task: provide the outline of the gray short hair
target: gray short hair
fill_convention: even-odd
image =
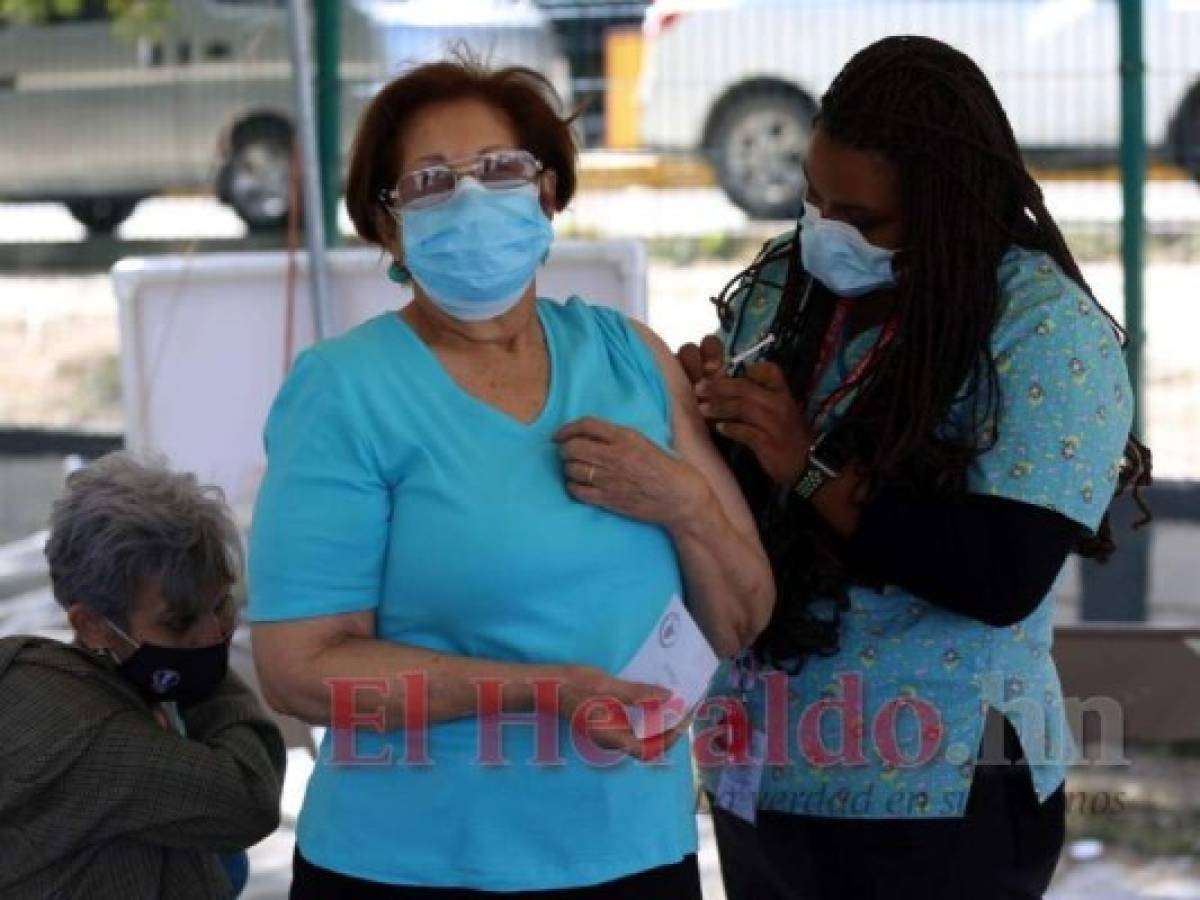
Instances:
[[[148,583],[157,582],[172,613],[187,619],[208,611],[212,591],[240,583],[244,560],[241,538],[219,487],[199,484],[194,474],[169,470],[161,456],[140,457],[124,450],[107,454],[67,476],[65,493],[52,506],[50,535],[45,548],[54,595],[65,609],[76,603],[91,608],[126,629],[137,593]]]

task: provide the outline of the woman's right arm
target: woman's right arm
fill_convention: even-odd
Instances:
[[[480,684],[489,680],[502,684],[502,707],[505,712],[527,712],[535,710],[536,685],[542,682],[544,691],[556,691],[558,715],[569,720],[588,699],[611,698],[628,705],[663,702],[671,695],[664,688],[620,680],[592,666],[512,663],[442,653],[411,645],[379,640],[374,635],[374,614],[367,611],[283,622],[259,623],[253,626],[255,660],[264,697],[274,709],[315,725],[330,725],[333,720],[333,693],[336,683],[372,685],[356,703],[362,713],[376,714],[382,709],[385,729],[402,729],[415,724],[426,725],[473,716],[480,710]],[[636,738],[628,728],[603,727],[591,733],[594,740],[603,746],[641,756],[657,749]],[[415,697],[400,677],[416,672],[425,686]],[[409,709],[412,700],[424,704],[424,711]],[[381,679],[387,687],[377,691]]]

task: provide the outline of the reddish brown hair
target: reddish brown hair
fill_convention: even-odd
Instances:
[[[416,114],[431,105],[466,99],[476,99],[500,111],[511,121],[520,147],[534,154],[556,176],[555,207],[562,211],[575,193],[577,148],[572,129],[573,116],[562,116],[560,99],[549,81],[537,71],[516,66],[493,70],[469,55],[461,52],[449,60],[422,65],[391,81],[377,94],[362,115],[352,149],[346,192],[347,209],[359,236],[371,243],[384,246],[389,236],[380,230],[381,191],[395,186],[399,176],[397,143]]]

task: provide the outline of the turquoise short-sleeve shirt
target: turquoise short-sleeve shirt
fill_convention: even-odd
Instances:
[[[880,591],[854,585],[842,623],[838,653],[828,657],[811,657],[787,683],[787,763],[765,767],[758,808],[818,816],[876,818],[959,817],[964,813],[987,711],[992,706],[1012,721],[1028,759],[1038,797],[1044,800],[1060,786],[1075,752],[1066,720],[1061,687],[1051,655],[1054,601],[1049,595],[1029,617],[1010,627],[995,627],[942,609],[891,585]],[[1118,469],[1132,420],[1132,393],[1117,337],[1095,302],[1046,255],[1014,247],[1004,257],[998,271],[1003,313],[991,339],[1000,393],[999,414],[976,434],[989,447],[968,472],[968,489],[1053,509],[1092,530],[1097,527],[1115,491]],[[742,316],[730,353],[754,344],[771,328],[779,292],[764,289],[734,296]],[[814,410],[873,345],[876,331],[858,334],[841,348],[839,365],[829,366],[811,399]],[[806,713],[822,748],[837,751],[847,733],[862,740],[864,758],[816,756],[801,740]],[[745,699],[755,725],[761,727],[769,713],[762,679]],[[717,695],[736,696],[728,665],[714,679]],[[720,769],[702,771],[707,790],[718,791]],[[761,281],[783,284],[783,259]],[[821,705],[843,710],[814,717]]]
[[[567,492],[554,433],[568,422],[590,415],[637,430],[663,448],[671,447],[670,406],[664,382],[652,353],[623,315],[573,299],[565,304],[539,299],[536,308],[549,347],[551,375],[547,401],[537,419],[527,425],[464,392],[399,315],[389,312],[301,354],[272,406],[264,434],[268,465],[254,513],[250,545],[249,614],[254,622],[282,621],[372,609],[378,639],[459,655],[518,663],[587,664],[615,674],[630,660],[674,594],[684,596],[678,560],[666,531],[575,501]],[[680,741],[656,764],[624,758],[617,765],[597,766],[573,745],[568,725],[550,717],[556,761],[537,761],[536,733],[530,724],[504,725],[501,761],[481,745],[481,720],[473,717],[431,725],[426,733],[429,764],[410,764],[404,730],[356,733],[358,757],[391,757],[388,765],[348,765],[337,762],[327,734],[305,797],[297,831],[298,848],[312,863],[349,875],[382,883],[502,891],[553,889],[595,884],[677,861],[696,850],[693,782],[686,741]]]

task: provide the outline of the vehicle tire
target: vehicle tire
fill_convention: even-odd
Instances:
[[[798,216],[804,193],[803,161],[811,139],[813,108],[802,96],[790,90],[764,88],[732,97],[719,113],[708,150],[722,186],[731,200],[753,218],[791,220]]]
[[[1196,181],[1200,182],[1200,83],[1191,88],[1172,119],[1168,132],[1169,149],[1174,162],[1190,174]]]
[[[128,218],[142,198],[138,197],[92,197],[69,200],[65,204],[73,217],[82,224],[93,234],[111,234],[124,221]]]
[[[287,224],[289,210],[292,151],[292,130],[282,120],[264,119],[248,123],[241,129],[233,148],[221,171],[218,194],[230,204],[252,232],[280,230]]]

